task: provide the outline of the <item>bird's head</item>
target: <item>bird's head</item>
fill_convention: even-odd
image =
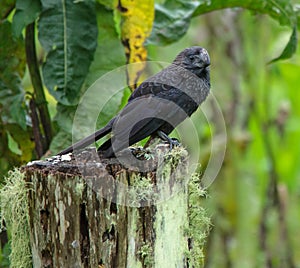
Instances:
[[[208,52],[204,48],[196,46],[194,46],[185,49],[181,52],[178,54],[173,63],[174,64],[179,65],[189,70],[199,76],[204,73],[205,73],[209,72],[210,58]]]

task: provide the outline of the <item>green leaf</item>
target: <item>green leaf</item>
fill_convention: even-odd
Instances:
[[[26,130],[27,125],[26,124],[26,111],[25,98],[25,94],[24,92],[20,92],[20,94],[15,95],[10,98],[11,105],[10,106],[9,111],[12,120],[8,121],[11,123],[16,123],[24,130]]]
[[[16,40],[12,37],[11,30],[11,24],[6,21],[0,25],[0,100],[1,118],[4,124],[15,123],[22,127],[22,129],[26,130],[26,109],[24,97],[25,93],[21,86],[21,81],[20,76],[23,75],[25,66],[24,51],[24,46],[22,40]]]
[[[86,86],[90,86],[98,79],[105,74],[121,66],[125,65],[126,59],[124,49],[116,31],[113,12],[107,9],[100,5],[97,5],[97,13],[98,29],[99,33],[98,38],[98,45],[96,51],[94,60],[91,66],[90,71],[85,82]],[[102,91],[101,94],[109,94],[110,98],[109,104],[107,104],[100,114],[97,126],[100,127],[104,126],[113,116],[115,116],[119,109],[120,104],[122,100],[123,94],[122,92],[114,95],[114,91],[112,88],[110,92]],[[105,98],[107,96],[102,96]],[[101,87],[99,90],[101,91]]]
[[[294,28],[291,36],[288,43],[283,51],[280,56],[270,61],[269,63],[272,63],[276,61],[290,58],[296,52],[297,48],[297,41],[298,43],[297,36],[297,27],[295,26]]]
[[[80,139],[86,136],[91,133],[91,129],[96,123],[96,127],[99,128],[103,127],[112,117],[116,115],[120,108],[120,104],[123,96],[123,90],[113,95],[112,92],[106,90],[100,93],[102,94],[90,99],[93,103],[89,102],[86,98],[80,105],[79,115],[77,114],[75,125],[73,127],[74,115],[77,111],[77,106],[65,106],[58,103],[57,110],[57,114],[54,119],[59,127],[61,129],[54,138],[50,146],[50,150],[53,152],[57,152],[69,145],[76,140]],[[99,115],[97,121],[98,110],[97,99],[107,99],[109,100],[104,106]],[[96,115],[95,117],[92,115]]]
[[[0,17],[2,20],[6,18],[10,14],[13,9],[15,4],[15,0],[2,0],[1,3],[0,13]]]
[[[294,4],[293,8],[295,12],[297,17],[297,21],[298,25],[297,25],[300,30],[300,5],[298,4]]]
[[[82,138],[94,132],[96,127],[98,129],[106,125],[110,119],[111,119],[116,115],[120,108],[120,106],[124,92],[123,90],[119,90],[114,92],[107,87],[109,82],[103,80],[102,83],[97,83],[84,97],[78,107],[76,111],[76,116],[73,123],[72,130],[72,134],[74,135],[74,139],[77,140]],[[98,89],[102,84],[106,84],[105,85],[102,91],[101,89],[101,94],[97,94]],[[123,77],[125,80],[125,71]],[[114,82],[110,83],[114,86]]]
[[[50,146],[50,150],[52,153],[56,153],[60,151],[64,148],[72,143],[72,128],[73,118],[76,111],[76,106],[66,106],[59,103],[58,103],[56,108],[57,112],[57,113],[54,119],[59,128],[59,130],[52,140]]]
[[[207,0],[203,1],[199,1],[199,5],[195,11],[193,15],[194,16],[200,15],[209,12],[220,9],[229,8],[233,8],[238,7],[247,9],[256,12],[269,15],[271,17],[276,20],[282,25],[286,25],[290,26],[293,30],[291,37],[289,41],[281,55],[275,59],[270,62],[273,62],[282,59],[290,58],[296,51],[297,45],[297,11],[289,1],[283,0],[269,0],[265,1],[257,0],[246,0],[242,1],[238,0],[229,0],[225,1],[219,0],[210,1]]]
[[[122,109],[127,103],[130,96],[132,92],[129,87],[127,88],[125,88],[123,92],[123,96],[121,101],[120,106],[119,108]]]
[[[96,80],[106,73],[112,70],[125,64],[126,62],[124,47],[123,47],[115,28],[114,16],[113,11],[108,10],[101,5],[99,3],[96,8],[97,15],[98,35],[98,44],[90,70],[85,82],[86,88],[93,84]]]
[[[64,148],[65,148],[72,143],[71,134],[63,130],[60,130],[54,137],[52,141],[51,140],[50,148],[49,148],[52,154],[58,153],[60,151]]]
[[[66,106],[59,103],[58,103],[56,108],[57,112],[56,116],[55,116],[54,120],[58,125],[61,130],[63,130],[68,133],[71,134],[71,132],[73,120],[74,115],[76,111],[76,106]]]
[[[41,5],[40,0],[17,0],[16,3],[16,11],[13,18],[12,29],[14,36],[18,37],[22,34],[22,30],[29,24],[36,20],[40,13],[41,9]]]
[[[228,8],[244,8],[259,13],[266,14],[278,21],[282,25],[287,25],[293,28],[293,32],[290,40],[282,54],[282,55],[274,60],[277,60],[292,56],[296,50],[297,40],[295,29],[295,25],[297,24],[297,17],[300,13],[296,6],[294,7],[289,1],[283,0],[268,0],[264,1],[260,0],[200,0],[196,1],[180,0],[167,0],[162,4],[155,4],[155,20],[152,33],[148,43],[159,45],[164,45],[172,43],[181,38],[186,32],[189,26],[191,18],[200,15],[217,10]]]
[[[2,120],[4,124],[18,124],[24,131],[27,127],[26,122],[26,109],[24,96],[25,94],[22,89],[23,88],[19,87],[19,92],[15,92],[8,88],[7,87],[1,80],[0,83],[0,100],[1,116],[1,120]],[[14,79],[17,80],[16,83],[20,83],[19,78],[17,75],[15,77],[11,76],[13,80]]]
[[[116,0],[97,0],[98,3],[106,7],[107,8],[112,10],[114,8]]]
[[[113,95],[107,95],[110,97],[108,102],[105,105],[100,113],[96,124],[98,129],[99,128],[104,127],[110,120],[111,119],[117,114],[120,109],[121,104],[123,96],[124,96],[124,91],[120,91]]]
[[[32,159],[32,155],[35,147],[34,143],[32,140],[32,131],[24,130],[19,126],[16,124],[8,124],[10,125],[5,125],[5,130],[10,133],[10,134],[13,138],[13,140],[17,143],[19,148],[22,153],[18,159],[18,161],[22,163],[26,163]],[[9,158],[9,156],[5,154],[5,157]]]
[[[159,45],[166,45],[175,42],[185,34],[189,26],[192,15],[199,4],[198,1],[180,0],[168,0],[161,4],[155,4],[155,20],[153,26],[152,32],[150,37],[147,41],[147,43]]]
[[[9,73],[18,73],[21,77],[24,73],[25,67],[25,56],[24,45],[22,40],[15,40],[12,35],[11,30],[11,22],[5,21],[0,23],[0,78],[4,79],[6,82],[12,86],[13,82],[14,81],[10,81]],[[5,80],[6,74],[8,76]],[[5,75],[3,74],[5,71]]]
[[[98,43],[94,58],[84,84],[86,88],[90,87],[93,83],[107,73],[125,64],[126,60],[124,50],[115,28],[113,11],[108,10],[98,3],[96,6],[98,30]],[[52,152],[56,152],[64,148],[68,145],[72,143],[72,130],[74,114],[77,110],[77,106],[67,106],[58,104],[57,109],[57,115],[55,116],[55,120],[60,128],[60,132],[55,136],[51,144],[50,149]],[[107,91],[102,89],[102,83],[99,88],[99,95],[91,98],[94,100],[99,96],[103,99],[109,98],[110,100],[101,112],[99,116],[97,127],[102,127],[118,112],[123,93],[121,92],[115,95],[114,96],[113,89]],[[93,114],[98,113],[95,103],[83,102],[80,102],[81,107],[79,119],[78,119],[80,127],[88,125],[93,125],[97,122],[89,122],[90,118],[89,114]],[[84,136],[85,131],[80,129],[79,132]],[[124,72],[124,82],[125,80],[125,70]],[[77,140],[78,136],[73,138]]]
[[[13,152],[14,154],[21,155],[22,155],[22,152],[19,148],[18,144],[13,138],[10,134],[11,133],[7,132],[8,146],[8,147],[12,153]]]
[[[198,1],[199,3],[198,7],[194,12],[193,16],[196,16],[213,11],[221,9],[230,8],[234,8],[238,7],[246,9],[251,10],[258,13],[267,14],[272,17],[278,21],[283,25],[291,25],[296,22],[296,15],[292,5],[288,1],[284,0],[268,0],[264,1],[260,0],[243,0],[245,1],[237,0],[211,0],[213,1],[207,0],[201,0],[203,1]]]
[[[55,0],[42,0],[42,11],[39,21],[39,39],[42,45],[47,52],[46,60],[43,66],[43,76],[45,84],[50,92],[55,98],[59,102],[65,105],[76,105],[79,99],[82,86],[90,67],[97,44],[97,27],[95,9],[95,3],[91,1]]]

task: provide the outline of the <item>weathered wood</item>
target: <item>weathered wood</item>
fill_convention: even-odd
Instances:
[[[130,168],[126,168],[115,160],[101,160],[93,149],[82,152],[76,159],[64,159],[53,158],[47,161],[40,161],[34,162],[24,168],[26,180],[31,183],[34,190],[30,191],[29,202],[30,236],[34,267],[114,267],[118,268],[151,267],[187,267],[187,253],[190,248],[187,235],[188,221],[188,195],[186,179],[187,173],[187,152],[181,148],[176,149],[174,154],[168,152],[168,147],[161,145],[156,148],[153,158],[149,158],[148,162],[156,168],[146,172],[140,172]]]

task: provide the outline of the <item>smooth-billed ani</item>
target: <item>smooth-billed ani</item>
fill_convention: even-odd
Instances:
[[[104,157],[113,157],[117,152],[149,136],[153,138],[158,136],[164,140],[169,142],[171,147],[174,142],[168,135],[174,128],[186,118],[191,115],[206,98],[209,93],[210,87],[210,69],[209,71],[210,60],[208,52],[203,48],[196,46],[185,49],[179,53],[171,65],[141,83],[130,96],[127,104],[106,126],[62,151],[60,155],[69,153],[87,146],[98,140],[111,132],[111,137],[98,148]]]

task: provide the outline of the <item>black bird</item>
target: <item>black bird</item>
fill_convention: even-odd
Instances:
[[[208,52],[203,48],[196,46],[185,49],[179,53],[171,65],[141,83],[130,96],[127,104],[106,126],[62,151],[59,155],[66,154],[85,147],[100,139],[111,132],[111,137],[98,148],[98,151],[102,153],[104,157],[113,157],[116,153],[129,146],[149,136],[152,138],[158,137],[170,143],[170,147],[177,142],[167,135],[180,123],[186,118],[191,115],[206,98],[210,90],[210,69],[209,71],[210,60]]]

